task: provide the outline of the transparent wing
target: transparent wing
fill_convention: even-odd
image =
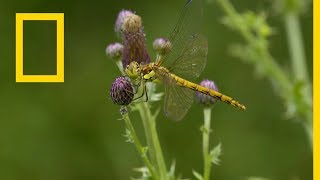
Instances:
[[[174,29],[169,38],[171,45],[171,51],[166,55],[160,58],[158,63],[162,66],[167,67],[170,72],[189,80],[193,80],[198,77],[203,70],[206,64],[206,60],[208,49],[207,41],[205,37],[201,36],[199,33],[199,29],[201,25],[202,15],[201,0],[188,0],[182,11],[182,12],[177,24]]]
[[[164,112],[167,117],[172,120],[177,121],[181,120],[186,114],[190,108],[193,102],[195,93],[193,90],[180,86],[178,84],[174,78],[173,79],[171,75],[169,72],[165,71],[161,68],[155,68],[154,71],[156,72],[157,78],[158,78],[163,82],[164,82],[165,87],[164,108]]]
[[[177,24],[169,38],[171,45],[171,51],[165,56],[163,56],[159,59],[158,64],[167,68],[169,72],[186,79],[193,80],[198,77],[203,70],[206,64],[206,59],[208,50],[207,39],[199,34],[199,28],[201,24],[202,17],[201,0],[188,0],[182,12]],[[193,102],[195,94],[193,90],[184,87],[178,86],[174,79],[172,79],[169,73],[159,70],[155,70],[160,80],[161,78],[165,85],[165,90],[164,111],[166,116],[170,119],[178,121],[184,117],[190,108]]]
[[[207,40],[202,36],[198,34],[196,34],[191,37],[190,37],[188,42],[182,52],[182,53],[168,68],[170,72],[176,75],[186,79],[192,81],[199,77],[202,72],[204,69],[206,64],[208,48],[207,44]]]
[[[181,86],[177,86],[172,84],[166,84],[165,89],[164,110],[165,115],[170,119],[174,120],[175,121],[180,121],[186,114],[190,108],[193,102],[195,93],[194,92],[194,91]]]

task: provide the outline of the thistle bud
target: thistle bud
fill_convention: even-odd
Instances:
[[[153,45],[153,49],[161,55],[162,55],[166,54],[170,52],[172,47],[171,43],[168,39],[164,38],[158,38],[154,40]]]
[[[212,106],[216,101],[217,103],[217,99],[214,98],[208,95],[198,92],[196,92],[196,99],[199,103],[204,105],[204,106],[208,107]],[[201,86],[206,87],[213,90],[218,91],[218,88],[214,82],[209,80],[203,80],[200,84]]]
[[[128,10],[123,10],[121,11],[120,11],[116,20],[115,25],[115,31],[119,36],[121,33],[121,28],[126,17],[129,15],[133,14],[134,13]]]
[[[112,100],[115,104],[122,105],[127,105],[131,103],[133,99],[134,96],[132,84],[130,83],[129,79],[123,76],[118,76],[112,84],[110,91],[110,96]]]
[[[129,14],[131,15],[127,15],[124,20],[121,27],[121,30],[132,33],[138,32],[141,28],[142,30],[142,21],[140,16],[133,14]]]
[[[115,42],[117,43],[113,43],[107,46],[106,51],[106,55],[113,59],[119,59],[122,55],[123,49],[123,45],[119,43]]]
[[[134,61],[138,63],[139,64],[146,64],[151,62],[151,59],[148,53],[145,42],[145,35],[143,29],[141,18],[138,15],[132,14],[126,17],[123,23],[121,28],[122,32],[123,44],[124,46],[122,64],[123,64],[123,68],[124,70],[127,66],[127,65]]]

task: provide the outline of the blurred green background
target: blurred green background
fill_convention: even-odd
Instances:
[[[20,1],[16,0],[8,1],[0,0],[0,180],[16,180],[125,179],[138,175],[132,169],[143,165],[133,145],[125,142],[124,134],[125,130],[124,122],[119,121],[119,107],[113,104],[108,95],[109,89],[115,77],[120,75],[116,66],[105,54],[105,48],[109,43],[118,41],[114,32],[114,23],[118,12],[122,9],[131,9],[142,17],[150,53],[153,39],[169,35],[179,15],[185,0],[141,1],[61,1],[36,0]],[[229,55],[227,50],[232,43],[241,41],[240,36],[221,24],[222,11],[214,3],[204,5],[205,21],[204,29],[209,42],[209,51],[207,67],[199,79],[208,78],[215,81],[221,91],[231,95],[246,105],[248,110],[241,112],[222,103],[215,106],[213,110],[212,135],[212,145],[221,142],[223,146],[223,153],[220,166],[214,166],[212,179],[245,179],[251,176],[258,176],[273,179],[308,180],[312,179],[312,156],[303,127],[297,122],[284,119],[285,109],[280,99],[274,91],[269,81],[256,78],[253,67],[244,64]],[[65,12],[65,83],[15,83],[15,16],[16,12]],[[199,129],[203,122],[201,106],[194,104],[184,120],[178,123],[170,121],[161,114],[157,122],[159,136],[168,167],[174,159],[177,164],[177,170],[183,177],[192,178],[192,169],[202,172],[201,133]],[[39,22],[27,21],[24,26],[25,70],[26,74],[53,74],[55,70],[55,24],[49,21]],[[270,50],[279,63],[289,70],[289,56],[283,20],[272,10],[274,1],[266,0],[259,1],[245,0],[232,1],[236,8],[242,11],[249,9],[259,12],[263,11],[267,13],[271,26],[275,28],[275,34],[271,37]],[[310,78],[312,74],[312,12],[310,8],[301,18],[302,27]],[[139,136],[143,139],[144,131],[136,112],[131,116]],[[162,102],[157,102],[154,107],[162,106]]]

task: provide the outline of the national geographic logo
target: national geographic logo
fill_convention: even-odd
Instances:
[[[64,13],[16,13],[16,82],[64,82]],[[56,25],[57,37],[56,41],[57,43],[57,60],[56,58],[57,71],[55,75],[24,75],[23,70],[23,20],[27,20],[44,21],[51,20],[56,21]]]

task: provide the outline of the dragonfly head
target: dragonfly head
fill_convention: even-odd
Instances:
[[[141,77],[141,67],[136,61],[132,61],[129,65],[128,64],[125,70],[125,72],[130,79],[135,80],[140,77]]]

